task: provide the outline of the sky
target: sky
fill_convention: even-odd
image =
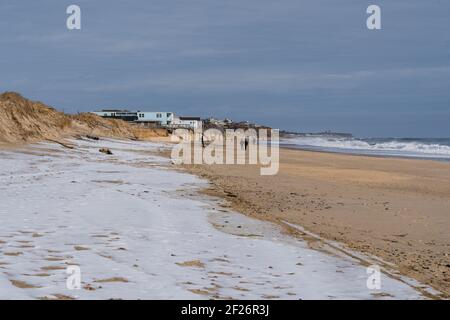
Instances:
[[[0,0],[0,91],[16,91],[28,98],[41,101],[63,111],[73,113],[109,108],[155,111],[172,111],[180,115],[248,120],[281,129],[303,132],[333,131],[348,132],[360,137],[450,137],[450,1],[446,0],[370,0],[127,0],[48,0],[32,1]],[[81,30],[68,30],[66,26],[66,9],[71,3],[81,7]],[[367,30],[367,7],[372,4],[381,6],[382,30]]]

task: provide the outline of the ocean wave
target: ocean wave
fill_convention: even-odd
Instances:
[[[366,139],[368,140],[349,138],[325,137],[310,137],[295,137],[284,139],[282,142],[283,144],[299,146],[300,147],[310,147],[320,149],[342,151],[342,152],[349,151],[365,151],[371,153],[381,154],[408,155],[425,156],[450,157],[450,145],[446,145],[430,141],[416,141],[409,139],[405,139],[406,141],[399,139],[384,140],[380,139]]]

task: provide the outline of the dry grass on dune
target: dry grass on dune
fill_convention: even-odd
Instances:
[[[162,129],[147,129],[139,128],[121,120],[105,119],[90,113],[83,113],[76,115],[68,115],[58,111],[42,103],[29,100],[14,92],[6,92],[0,95],[0,142],[9,143],[20,143],[33,142],[43,140],[51,140],[82,135],[90,135],[106,137],[138,139],[143,139],[168,135],[166,131]]]
[[[7,92],[0,95],[0,139],[4,142],[14,142],[39,140],[45,138],[57,138],[59,132],[66,129],[71,123],[70,119],[60,112],[39,102],[33,102],[24,98],[20,95],[16,93]]]

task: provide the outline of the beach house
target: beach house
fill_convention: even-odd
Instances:
[[[136,122],[141,123],[153,123],[157,124],[161,126],[169,126],[173,123],[174,117],[174,113],[172,112],[144,112],[138,111],[137,114],[137,118]]]
[[[105,118],[121,119],[121,120],[143,124],[152,124],[160,126],[168,126],[172,124],[174,117],[174,112],[156,112],[138,111],[134,111],[111,109],[106,109],[100,111],[90,112],[92,113]]]
[[[92,113],[105,118],[119,119],[144,126],[157,126],[171,128],[181,128],[196,129],[202,127],[202,121],[200,117],[187,117],[181,116],[177,117],[173,112],[164,112],[134,111],[115,109],[105,109],[100,111],[90,112]]]
[[[202,127],[202,121],[200,117],[185,117],[181,116],[179,117],[175,117],[173,123],[173,127],[186,128],[194,129],[198,129]]]

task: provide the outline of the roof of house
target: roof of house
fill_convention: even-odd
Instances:
[[[194,117],[184,116],[180,116],[179,119],[182,120],[194,120],[199,121],[202,119],[199,117]]]
[[[100,112],[130,112],[129,110],[115,109],[104,109],[100,110]]]

